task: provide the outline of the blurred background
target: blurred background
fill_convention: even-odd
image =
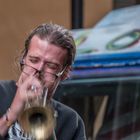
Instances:
[[[140,0],[63,0],[59,1],[53,0],[43,0],[39,1],[31,0],[23,0],[25,1],[14,0],[10,1],[6,0],[0,0],[0,76],[1,80],[18,79],[18,70],[15,63],[18,56],[24,45],[24,41],[26,36],[33,28],[42,23],[50,22],[62,25],[74,32],[79,33],[79,31],[84,31],[91,30],[94,39],[92,43],[97,43],[96,50],[102,46],[97,44],[102,41],[102,36],[108,36],[108,32],[101,32],[101,29],[105,29],[109,27],[115,27],[109,32],[119,32],[115,25],[125,25],[120,29],[124,29],[132,19],[137,19],[137,23],[140,21],[139,17],[140,7],[139,8]],[[95,75],[87,75],[89,71],[84,71],[85,76],[81,78],[84,75],[79,75],[75,78],[72,74],[72,78],[67,81],[62,83],[58,89],[55,98],[77,110],[77,111],[83,119],[85,123],[88,140],[96,139],[99,140],[135,140],[139,138],[139,128],[135,123],[139,124],[139,112],[135,111],[139,109],[139,70],[139,58],[140,60],[139,50],[134,49],[127,52],[123,52],[127,58],[133,58],[130,60],[133,64],[137,62],[137,68],[131,67],[128,73],[128,68],[123,70],[122,69],[121,64],[118,69],[113,70],[113,74],[109,72],[111,67],[104,73],[104,68],[102,73],[100,76],[98,69]],[[103,64],[106,61],[111,64],[109,60],[113,60],[112,57],[106,57],[109,59],[102,59],[102,57],[96,55],[99,63],[101,59]],[[75,70],[80,69],[79,64],[79,57],[76,57],[77,61],[76,65],[74,65]],[[87,57],[86,59],[87,66],[92,61],[94,61],[94,56],[92,59]],[[123,44],[130,41],[129,39],[126,39],[115,44]],[[131,28],[136,29],[140,28],[138,24],[134,26],[128,27],[128,32]],[[137,54],[127,55],[128,52],[137,52]],[[92,68],[96,67],[92,65],[90,71],[94,72]],[[124,120],[127,120],[128,124],[124,124]],[[108,54],[115,55],[114,51]],[[85,49],[88,45],[88,40],[85,47]],[[138,8],[130,8],[135,6]],[[129,131],[125,129],[129,127]],[[99,73],[99,76],[94,76]],[[120,114],[123,115],[120,119]],[[133,17],[132,13],[135,13]],[[126,20],[125,17],[129,17]],[[127,30],[124,30],[123,34]],[[117,34],[118,35],[114,37],[121,36]],[[120,64],[121,60],[120,58],[119,63]],[[132,71],[133,75],[130,75]],[[139,35],[137,40],[139,40]],[[137,55],[137,57],[133,57]]]
[[[3,79],[11,79],[15,78],[16,74],[15,71],[11,70],[11,65],[13,65],[14,60],[17,55],[18,55],[18,51],[22,49],[24,46],[24,41],[26,36],[28,32],[39,24],[46,22],[51,22],[63,25],[67,28],[71,29],[72,27],[72,20],[74,20],[72,16],[73,12],[72,13],[73,8],[75,13],[76,11],[74,10],[79,10],[79,9],[83,12],[78,14],[75,18],[75,20],[82,18],[80,22],[81,25],[86,28],[87,27],[91,27],[109,11],[112,9],[112,1],[110,0],[101,1],[99,2],[95,0],[88,0],[82,1],[78,0],[72,2],[72,0],[62,0],[59,2],[54,1],[56,0],[43,0],[39,1],[29,0],[22,1],[14,0],[15,1],[0,0],[0,18],[1,16],[0,25],[0,39],[1,43],[0,50],[0,57],[1,55],[0,63],[1,67],[0,72],[0,78]],[[74,8],[72,7],[72,3],[76,3],[76,7]],[[80,21],[76,21],[74,22],[78,22]],[[77,28],[79,28],[77,24]],[[80,8],[83,7],[82,9]],[[83,17],[78,17],[81,16]]]

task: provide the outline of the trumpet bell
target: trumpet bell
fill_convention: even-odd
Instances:
[[[22,128],[26,134],[28,134],[33,138],[37,140],[45,140],[49,138],[52,134],[56,123],[54,115],[54,111],[52,107],[49,105],[45,106],[47,107],[38,106],[34,106],[30,108],[25,109],[23,113],[20,115],[19,119],[19,123]]]

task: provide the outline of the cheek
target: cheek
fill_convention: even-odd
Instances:
[[[54,94],[56,89],[58,85],[60,80],[57,80],[53,83],[47,81],[45,82],[45,86],[48,87],[48,93],[49,97],[53,96],[53,94]]]
[[[51,83],[47,82],[45,82],[45,85],[48,89],[48,97],[50,98],[52,96],[54,88],[55,85]]]
[[[54,84],[55,83],[52,83],[44,79],[45,88],[46,86],[49,90],[53,88]]]

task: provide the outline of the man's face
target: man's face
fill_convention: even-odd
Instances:
[[[56,88],[63,75],[57,78],[55,75],[56,74],[62,71],[67,58],[67,50],[61,47],[55,46],[57,45],[49,44],[45,39],[43,40],[38,37],[39,36],[34,36],[31,40],[30,46],[26,57],[23,59],[24,63],[38,70],[38,71],[42,71],[42,74],[40,74],[42,78],[41,79],[45,85],[46,86],[48,87],[48,95],[51,96]],[[24,73],[24,72],[21,73],[20,79],[22,79],[22,81],[26,80],[30,74],[32,74],[31,70],[30,72],[29,70],[28,74]],[[23,70],[24,71],[25,68],[23,68]],[[54,79],[55,78],[57,79]]]

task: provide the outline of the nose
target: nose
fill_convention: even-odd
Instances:
[[[40,63],[36,69],[37,69],[36,74],[37,75],[39,76],[42,75],[44,65],[43,61],[42,63]]]
[[[44,64],[45,63],[41,62],[38,67],[38,71],[42,71],[44,66]]]
[[[42,62],[38,65],[38,67],[37,71],[38,69],[37,74],[37,76],[43,83],[44,79],[44,70],[45,64],[46,63]]]

